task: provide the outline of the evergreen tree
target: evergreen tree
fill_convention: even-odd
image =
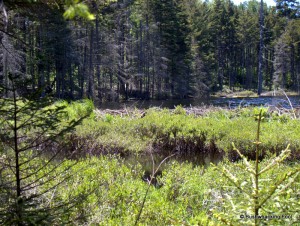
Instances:
[[[172,96],[176,96],[183,97],[188,91],[187,89],[188,85],[185,81],[188,79],[189,51],[190,42],[187,39],[189,32],[189,28],[187,20],[187,15],[183,10],[182,6],[179,1],[175,0],[169,1],[164,0],[162,1],[155,1],[151,2],[151,6],[154,14],[155,19],[159,25],[160,35],[161,33],[162,40],[168,52],[167,58],[170,60],[168,65],[169,69],[170,77],[166,82],[168,85]]]
[[[4,84],[8,82],[9,57],[5,48],[9,49],[9,41],[21,53],[23,62],[20,72],[32,78],[31,83],[22,89],[24,94],[43,89],[42,96],[52,90],[56,97],[68,99],[88,97],[95,100],[117,100],[119,96],[125,98],[164,98],[172,96],[178,98],[194,95],[198,91],[198,80],[213,92],[227,87],[233,90],[237,87],[261,91],[265,86],[272,90],[274,67],[274,48],[277,41],[285,32],[285,42],[290,50],[288,61],[290,65],[287,75],[287,87],[296,90],[299,70],[299,45],[297,41],[297,32],[299,25],[295,19],[298,15],[298,3],[293,1],[278,1],[278,8],[263,6],[264,23],[259,24],[260,3],[254,0],[235,6],[230,0],[216,0],[212,2],[202,2],[194,0],[171,0],[99,1],[89,1],[84,4],[73,0],[63,1],[36,1],[9,1],[1,5],[1,17],[0,37],[4,45],[0,47],[4,54],[0,56],[2,63],[0,77],[0,83]],[[86,6],[90,7],[95,19],[94,23],[88,23],[80,18],[91,18]],[[265,33],[264,37],[259,38],[260,28]],[[260,40],[264,41],[264,47],[260,49]],[[73,18],[72,22],[64,19],[63,12],[66,18]],[[261,74],[260,79],[255,79],[257,74]]]
[[[79,122],[72,121],[66,124],[62,123],[61,120],[66,113],[63,107],[50,106],[53,102],[49,97],[40,98],[40,91],[29,98],[22,97],[18,93],[18,88],[23,86],[30,82],[27,78],[15,71],[8,71],[9,86],[1,86],[0,93],[7,91],[10,98],[2,98],[0,102],[0,112],[2,117],[0,123],[0,198],[1,202],[0,213],[0,225],[26,225],[49,224],[59,220],[62,222],[68,218],[68,211],[72,206],[78,197],[72,197],[70,202],[65,202],[62,200],[56,200],[54,189],[59,189],[61,183],[69,179],[68,171],[73,164],[64,165],[66,153],[63,153],[64,147],[59,145],[59,139],[64,139],[64,135]]]

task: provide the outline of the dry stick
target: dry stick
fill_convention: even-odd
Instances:
[[[255,186],[254,197],[254,202],[255,226],[259,224],[257,217],[255,216],[258,216],[260,207],[259,206],[259,202],[258,198],[259,194],[259,184],[258,186],[259,180],[259,163],[258,161],[259,157],[259,153],[260,135],[260,127],[262,116],[262,110],[260,110],[258,118],[258,123],[256,141],[255,140],[256,149],[256,153],[255,170]]]
[[[292,104],[289,98],[283,89],[281,89],[281,90],[285,96],[290,106],[293,113],[294,119],[296,119],[296,115]]]
[[[138,214],[136,220],[134,224],[136,226],[138,222],[140,219],[141,214],[145,204],[146,198],[148,194],[152,181],[154,178],[154,176],[158,171],[163,163],[168,159],[176,155],[178,153],[171,154],[173,155],[168,156],[160,162],[159,166],[157,167],[155,171],[154,170],[154,164],[155,166],[153,155],[151,151],[150,149],[150,151],[152,162],[152,174],[149,181],[148,180],[148,185],[145,195],[143,199],[142,205]]]

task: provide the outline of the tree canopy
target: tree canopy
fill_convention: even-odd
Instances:
[[[262,91],[272,90],[280,82],[282,88],[298,91],[300,65],[299,22],[299,4],[294,0],[277,0],[277,7],[270,7],[263,3],[263,37],[264,49],[261,53],[263,62],[261,69],[261,80],[258,81],[260,36],[259,31],[259,15],[260,3],[254,0],[237,5],[228,0],[215,0],[211,2],[205,2],[193,0],[162,0],[84,1],[73,0],[61,1],[28,0],[1,2],[1,66],[0,84],[9,82],[8,74],[17,72],[31,78],[31,84],[23,88],[23,92],[30,92],[37,89],[52,90],[52,94],[59,98],[80,98],[87,97],[100,101],[107,101],[132,98],[181,98],[201,96],[220,90],[229,89],[234,90],[241,89],[256,90],[260,81]],[[281,61],[287,65],[284,75],[278,68]],[[278,53],[285,48],[285,55]]]

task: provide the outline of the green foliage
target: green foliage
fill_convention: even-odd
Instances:
[[[119,158],[110,156],[102,157],[82,160],[72,168],[73,174],[71,181],[64,184],[64,189],[57,190],[53,201],[61,199],[67,201],[70,194],[91,194],[81,201],[81,203],[77,203],[76,207],[68,219],[74,224],[95,224],[100,223],[100,225],[133,225],[145,192],[147,184],[141,180],[142,174],[142,170],[140,165],[132,166],[128,166]],[[157,180],[164,184],[159,190],[151,185],[143,213],[140,220],[139,225],[179,225],[185,222],[190,224],[198,222],[208,222],[208,218],[205,214],[206,209],[202,207],[203,196],[210,180],[209,175],[201,177],[199,177],[199,170],[204,171],[202,167],[193,168],[192,164],[179,164],[174,162],[169,164],[165,170],[163,176]]]
[[[220,171],[216,171],[214,167],[194,166],[188,163],[179,163],[175,161],[168,161],[165,166],[161,177],[156,178],[161,185],[160,189],[151,185],[140,220],[138,225],[224,225],[217,218],[225,215],[234,220],[237,225],[247,225],[248,220],[239,218],[241,214],[251,213],[243,211],[251,204],[245,198],[244,194],[234,187],[229,179],[225,177],[220,177]],[[138,164],[130,165],[125,160],[115,156],[101,156],[82,159],[64,175],[71,175],[71,179],[62,183],[63,188],[47,195],[44,200],[51,200],[52,204],[69,201],[72,196],[79,197],[81,201],[77,202],[72,211],[64,215],[65,219],[55,218],[53,223],[59,224],[63,220],[67,220],[76,225],[89,224],[112,225],[134,225],[139,210],[148,185],[141,179],[143,174],[142,166]],[[293,220],[297,220],[300,206],[298,199],[300,180],[298,176],[288,190],[284,190],[284,186],[278,189],[284,191],[277,196],[271,199],[265,204],[265,208],[261,215],[277,215],[288,214],[293,215]],[[270,182],[282,179],[282,176],[299,168],[298,164],[287,164],[282,162],[262,174],[261,183],[267,186]],[[219,166],[233,173],[236,179],[242,182],[242,188],[251,192],[251,179],[248,172],[240,170],[245,167],[245,163],[222,162]],[[281,225],[285,222],[290,223],[289,219],[275,219],[268,221],[275,225]],[[62,169],[74,164],[74,161],[67,161],[61,166]],[[266,160],[261,163],[262,169],[270,164],[272,160]],[[291,183],[287,180],[285,185]]]
[[[272,220],[272,223],[276,222],[295,223],[299,217],[299,202],[293,193],[295,188],[294,183],[299,180],[300,167],[296,165],[293,170],[283,171],[277,169],[283,166],[282,164],[284,161],[290,154],[289,146],[276,157],[272,157],[263,163],[259,163],[260,128],[260,124],[262,120],[262,110],[261,110],[258,117],[258,124],[256,140],[254,143],[256,148],[255,151],[255,162],[248,161],[248,159],[233,145],[234,149],[242,159],[242,163],[237,163],[236,166],[240,170],[230,170],[227,168],[220,166],[214,168],[217,172],[222,174],[232,185],[234,189],[231,188],[232,194],[226,194],[227,200],[222,210],[216,210],[215,215],[219,220],[233,225],[237,224],[250,225],[261,225],[263,221]],[[289,218],[283,219],[282,215],[288,215],[289,212]],[[266,173],[272,170],[272,174]]]
[[[173,112],[174,114],[178,114],[185,115],[186,113],[185,109],[181,106],[183,105],[177,105],[174,110]]]
[[[98,145],[102,151],[114,149],[122,152],[141,153],[146,151],[150,145],[158,148],[160,153],[180,150],[182,154],[189,153],[202,152],[214,147],[213,143],[219,150],[223,150],[228,153],[235,154],[231,143],[234,142],[244,155],[251,156],[253,147],[252,143],[255,137],[252,131],[256,128],[257,113],[262,109],[264,119],[262,121],[262,149],[264,154],[268,152],[272,153],[276,153],[285,148],[288,143],[291,144],[290,148],[294,157],[298,156],[297,151],[300,146],[298,139],[300,135],[299,122],[287,114],[277,114],[271,111],[267,108],[243,108],[230,111],[226,110],[222,110],[211,112],[199,117],[192,115],[187,115],[185,111],[182,107],[177,107],[173,114],[167,109],[163,110],[149,109],[142,118],[138,115],[125,117],[115,116],[104,114],[98,117],[86,120],[76,130],[76,135],[82,139],[91,139],[92,145]]]
[[[79,2],[79,0],[69,0],[67,1],[66,2],[66,9],[63,15],[66,19],[74,19],[75,16],[78,16],[85,19],[90,20],[94,20],[95,18],[95,16],[94,15],[90,13],[88,6],[84,3]]]
[[[94,108],[95,110],[94,104],[92,100],[84,99],[86,100],[77,101],[69,103],[66,101],[59,101],[54,103],[54,105],[47,107],[50,109],[54,109],[55,107],[59,107],[64,108],[65,112],[64,116],[60,119],[63,120],[71,121],[73,120],[77,120],[81,118],[84,118],[89,117],[90,120],[93,120],[95,117]]]
[[[44,193],[31,209],[59,206],[57,213],[63,213],[60,218],[56,217],[44,222],[58,225],[68,221],[73,225],[93,224],[106,225],[134,225],[142,204],[148,185],[142,178],[144,169],[140,164],[131,162],[116,156],[101,155],[97,157],[87,157],[77,160],[69,160],[48,162],[48,156],[40,156],[30,162],[27,173],[35,172],[33,167],[47,165],[25,182],[40,178],[44,175],[43,179],[48,182],[37,187],[31,194]],[[227,161],[221,162],[218,167],[205,166],[196,166],[186,162],[167,161],[163,168],[162,175],[157,178],[157,182],[161,186],[150,186],[142,213],[139,220],[138,225],[224,225],[226,220],[231,220],[233,225],[243,225],[252,224],[253,220],[240,218],[241,214],[245,217],[252,214],[253,210],[253,169],[255,163],[247,159],[239,151],[242,161],[234,163]],[[113,116],[108,114],[101,117],[91,117],[86,119],[83,124],[76,128],[76,134],[88,143],[106,145],[106,153],[116,153],[118,149],[133,152],[137,150],[144,151],[151,143],[168,142],[178,145],[178,139],[185,139],[193,143],[196,136],[205,136],[202,145],[209,145],[210,139],[214,140],[219,147],[227,147],[226,142],[242,140],[240,143],[241,147],[252,147],[255,136],[251,132],[256,128],[257,124],[255,117],[259,109],[240,109],[233,111],[220,111],[200,117],[185,114],[180,107],[180,114],[171,114],[169,110],[148,110],[143,118]],[[292,215],[292,219],[273,219],[265,222],[275,225],[290,224],[299,218],[300,205],[298,196],[300,183],[298,163],[291,163],[286,160],[290,150],[286,149],[281,155],[275,157],[270,153],[259,164],[259,174],[260,203],[264,202],[260,210],[259,215],[278,215],[287,214]],[[265,117],[269,120],[261,121],[262,130],[261,134],[263,143],[272,140],[265,146],[272,146],[276,139],[277,145],[286,145],[284,136],[289,132],[299,134],[296,120],[289,119],[285,124],[275,119],[266,111]],[[64,116],[66,120],[77,117],[93,109],[92,105],[81,103],[71,103],[59,102],[56,106],[66,105],[67,112]],[[4,165],[8,164],[12,156],[8,153],[0,155],[0,164]],[[1,196],[1,203],[0,212],[7,207],[7,196]],[[1,178],[8,177],[12,174],[8,167],[1,171]],[[22,156],[22,161],[27,161],[33,153],[28,152]],[[69,206],[60,205],[64,203],[72,203],[73,208],[68,211]],[[67,109],[72,106],[80,111],[71,111]],[[88,147],[84,145],[82,152],[89,152]],[[264,131],[271,131],[277,135],[273,140],[271,133]],[[61,188],[50,190],[59,183]],[[34,219],[37,215],[28,215],[29,219]],[[292,135],[289,141],[298,138]],[[285,131],[280,125],[288,127]],[[221,178],[220,173],[228,176]],[[274,181],[275,187],[270,186]],[[273,129],[279,127],[277,131]]]
[[[36,98],[28,99],[18,95],[17,90],[24,81],[20,76],[11,75],[10,78],[11,87],[4,87],[0,86],[0,92],[7,89],[10,93],[11,98],[4,98],[0,99],[0,112],[2,117],[0,121],[0,199],[2,204],[0,210],[1,214],[0,221],[0,225],[22,225],[51,224],[54,220],[52,216],[60,216],[64,211],[66,214],[71,207],[72,199],[65,203],[57,199],[52,205],[51,198],[47,199],[59,188],[61,181],[68,181],[68,170],[72,165],[68,164],[61,168],[63,161],[57,157],[62,156],[67,156],[67,152],[62,154],[62,148],[59,141],[64,140],[66,134],[79,124],[83,118],[79,115],[86,111],[78,111],[77,119],[69,118],[66,120],[67,111],[64,103],[54,105],[52,99],[47,97],[43,98]],[[84,107],[84,109],[91,109],[91,107]],[[41,93],[37,93],[37,97]]]
[[[105,114],[102,119],[105,123],[106,122],[111,123],[112,122],[114,118],[113,115],[109,114]]]

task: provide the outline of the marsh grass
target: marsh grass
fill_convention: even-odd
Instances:
[[[81,140],[88,140],[92,146],[86,148],[90,154],[113,153],[118,153],[123,155],[138,154],[146,153],[147,147],[151,146],[155,147],[155,151],[166,156],[177,151],[183,156],[192,156],[204,154],[218,154],[227,157],[232,160],[236,160],[240,158],[238,154],[234,151],[231,144],[233,141],[238,149],[247,157],[254,159],[252,141],[256,138],[252,132],[256,126],[255,114],[262,109],[262,126],[266,132],[262,133],[261,158],[267,155],[278,154],[289,142],[292,153],[290,158],[299,158],[300,143],[298,138],[300,135],[300,121],[289,114],[279,115],[267,108],[244,108],[236,109],[231,111],[227,110],[208,111],[199,117],[194,114],[188,114],[188,110],[186,110],[181,107],[177,107],[173,112],[167,109],[148,109],[142,118],[140,114],[133,115],[132,113],[127,116],[104,114],[100,117],[96,117],[85,120],[83,124],[77,127],[75,135],[76,139]]]
[[[213,167],[196,166],[187,162],[180,163],[174,160],[166,162],[161,176],[156,178],[162,186],[156,187],[146,183],[141,179],[143,175],[143,168],[140,164],[129,165],[121,157],[107,155],[96,157],[88,157],[80,160],[71,170],[70,175],[74,176],[63,184],[63,189],[55,191],[53,202],[60,200],[67,201],[71,195],[90,194],[77,203],[70,215],[66,216],[72,225],[134,225],[143,205],[143,209],[136,225],[226,225],[219,219],[224,215],[233,220],[232,225],[251,225],[251,220],[247,221],[240,219],[241,214],[251,214],[252,209],[247,208],[253,203],[245,199],[245,195],[236,188],[228,178],[220,176],[220,172],[216,171]],[[264,215],[277,215],[281,213],[293,215],[293,219],[275,219],[264,222],[270,225],[277,225],[290,224],[297,219],[300,207],[299,196],[300,180],[298,176],[290,187],[268,201],[259,214]],[[262,185],[267,185],[271,182],[282,178],[282,176],[297,169],[298,164],[287,164],[283,162],[264,173],[260,179]],[[242,188],[252,190],[249,173],[240,171],[244,164],[240,162],[234,164],[228,161],[224,161],[218,165],[233,173],[238,181],[243,181]],[[260,162],[262,169],[270,164],[270,160],[266,159]],[[72,164],[73,159],[64,164]],[[286,182],[279,190],[290,182]]]
[[[246,163],[242,161],[244,156],[251,165],[256,157],[252,142],[256,139],[257,119],[257,113],[262,112],[261,122],[259,163],[261,171],[269,166],[274,158],[290,143],[291,157],[279,162],[261,174],[259,181],[259,188],[268,195],[270,182],[285,180],[277,188],[276,193],[262,205],[259,214],[272,214],[277,215],[281,213],[293,215],[292,219],[275,219],[263,223],[271,225],[291,224],[299,219],[300,205],[299,201],[300,177],[292,173],[300,169],[297,161],[299,146],[298,138],[300,134],[298,121],[289,117],[284,120],[270,112],[268,108],[238,109],[233,111],[221,110],[200,115],[190,114],[180,107],[174,112],[164,109],[149,109],[144,116],[138,113],[126,115],[105,115],[97,118],[97,113],[83,120],[82,124],[77,126],[75,131],[68,134],[66,138],[61,140],[62,144],[67,144],[65,151],[77,148],[77,155],[75,159],[64,159],[56,180],[52,180],[54,185],[66,175],[69,179],[61,182],[61,189],[56,189],[44,196],[43,202],[36,205],[55,204],[72,202],[72,197],[78,197],[71,210],[61,218],[53,216],[52,223],[58,225],[68,221],[70,225],[134,225],[141,211],[137,225],[225,225],[229,217],[233,225],[252,224],[252,220],[242,221],[239,215],[252,214],[253,199],[245,199],[245,194],[233,184],[231,178],[221,176],[221,172],[212,167],[199,164],[193,164],[189,161],[179,161],[175,159],[165,162],[161,176],[156,178],[159,187],[151,186],[142,180],[145,169],[137,162],[128,163],[122,154],[145,154],[149,145],[153,145],[153,152],[163,153],[168,156],[176,152],[180,156],[200,154],[201,155],[214,151],[228,157],[217,165],[232,173],[237,181],[241,182],[240,187],[247,192],[253,192],[252,180],[249,171],[244,171]],[[92,105],[79,103],[72,103],[73,107],[64,116],[66,121],[71,120],[92,109]],[[44,185],[34,192],[46,191],[51,184]],[[9,161],[8,156],[0,155],[0,163]],[[50,164],[42,174],[52,169]],[[232,146],[233,141],[240,154]],[[36,158],[37,163],[43,160]],[[1,197],[1,201],[5,201],[5,197]],[[232,159],[236,160],[233,164]]]
[[[149,185],[140,185],[141,177],[130,180],[133,186],[124,187],[118,185],[119,189],[134,189],[135,185],[143,189],[135,192],[141,195],[132,199],[127,197],[125,202],[130,203],[126,210],[122,201],[112,207],[114,211],[105,217],[101,216],[101,220],[109,225],[118,224],[133,224],[138,222],[142,224],[196,224],[217,225],[230,224],[230,220],[235,224],[258,224],[248,219],[243,221],[238,216],[250,216],[254,204],[254,214],[280,214],[282,209],[293,216],[292,219],[272,219],[271,224],[292,223],[298,218],[299,202],[297,201],[299,185],[298,168],[297,164],[288,164],[299,157],[299,120],[288,114],[283,116],[275,113],[268,108],[237,109],[232,111],[222,110],[206,113],[199,117],[189,113],[180,106],[171,112],[165,109],[149,109],[143,117],[139,114],[117,115],[103,114],[103,116],[90,119],[76,129],[76,136],[93,140],[97,145],[90,153],[90,157],[98,151],[98,154],[141,154],[151,145],[161,154],[169,155],[176,152],[182,156],[199,154],[203,156],[213,150],[227,157],[219,166],[228,171],[239,172],[232,177],[220,178],[213,167],[203,168],[183,163],[168,162],[159,180],[163,186],[158,189]],[[245,164],[240,161],[258,161],[263,172],[259,180],[262,186],[268,185],[272,181],[279,181],[275,185],[277,192],[262,188],[267,197],[260,202],[253,201],[257,194],[245,201],[243,191],[250,191],[259,184],[251,182],[249,172],[241,172]],[[257,132],[260,136],[260,152],[256,151],[253,141],[257,139],[257,134],[253,133],[257,127],[258,121],[263,131]],[[280,155],[281,151],[290,143],[289,154]],[[98,220],[99,215],[97,211],[91,214],[94,222]],[[129,208],[134,213],[131,218],[123,215],[127,213]],[[117,197],[110,197],[102,202],[111,203]],[[232,183],[236,179],[241,182],[239,187]],[[279,159],[275,164],[271,163],[274,158]],[[118,176],[116,176],[113,183],[118,183]],[[131,170],[128,164],[124,169]],[[231,163],[232,159],[237,163]],[[106,172],[97,173],[101,175]],[[256,116],[260,114],[260,119]]]

